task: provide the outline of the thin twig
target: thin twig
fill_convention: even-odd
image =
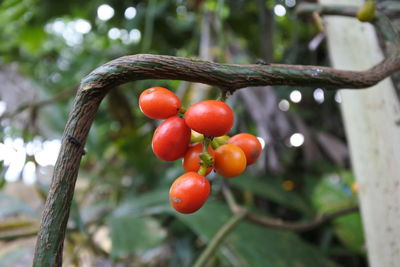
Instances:
[[[264,216],[257,215],[252,213],[248,213],[247,218],[248,220],[263,226],[277,229],[281,230],[285,230],[301,232],[311,230],[317,227],[338,217],[351,213],[358,211],[358,206],[352,206],[332,213],[316,217],[314,220],[306,222],[288,222],[278,219],[271,219]]]
[[[250,221],[258,224],[262,226],[282,230],[295,231],[299,232],[312,230],[317,227],[338,217],[351,213],[358,211],[358,206],[352,206],[339,210],[335,212],[319,216],[312,220],[307,222],[290,222],[284,221],[280,219],[274,219],[266,217],[261,215],[255,214],[249,211],[247,212],[246,219]],[[238,205],[229,187],[224,184],[222,188],[222,191],[228,205],[234,215],[245,208]]]
[[[8,118],[12,118],[18,114],[29,108],[32,109],[37,109],[45,106],[51,104],[58,102],[71,95],[77,91],[78,90],[78,86],[74,86],[74,87],[69,88],[48,99],[39,101],[35,103],[23,104],[18,107],[17,108],[14,112],[10,113],[6,113],[0,116],[0,120]]]
[[[215,252],[221,243],[225,238],[247,214],[247,210],[243,209],[238,212],[234,214],[228,222],[220,228],[218,232],[214,235],[212,240],[209,243],[205,249],[201,254],[194,264],[193,267],[201,267],[206,265],[207,261]]]

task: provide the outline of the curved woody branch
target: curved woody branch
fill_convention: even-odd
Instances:
[[[232,192],[229,187],[223,183],[222,192],[227,203],[230,209],[233,214],[238,214],[242,211],[246,211],[246,218],[247,220],[265,227],[281,230],[301,232],[308,231],[313,229],[338,217],[355,212],[359,210],[358,206],[352,206],[341,209],[331,213],[319,215],[312,220],[308,221],[297,222],[285,221],[281,219],[277,219],[271,218],[261,215],[254,213],[241,206],[237,204]]]
[[[400,69],[400,57],[398,51],[371,69],[364,71],[350,71],[336,70],[328,67],[274,64],[266,65],[230,65],[177,57],[142,54],[122,57],[109,62],[98,68],[83,79],[77,94],[63,134],[60,152],[55,166],[51,185],[44,210],[40,229],[38,235],[33,266],[61,266],[63,243],[77,175],[87,136],[98,108],[102,100],[111,89],[126,82],[147,79],[169,79],[203,83],[219,87],[224,91],[232,92],[243,87],[271,85],[317,86],[325,88],[363,88],[371,86]]]

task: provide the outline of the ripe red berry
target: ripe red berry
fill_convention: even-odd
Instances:
[[[183,166],[184,170],[188,172],[193,171],[191,172],[196,172],[199,170],[200,166],[200,162],[201,160],[199,156],[202,153],[203,147],[202,143],[196,143],[191,145],[190,145],[183,159]],[[214,158],[214,150],[209,145],[208,149],[208,153]],[[210,167],[207,170],[206,175],[211,172],[211,170],[214,168]]]
[[[190,128],[188,127],[183,119],[177,116],[175,116],[166,120],[160,125],[157,128],[154,133],[152,140],[152,149],[155,155],[159,158],[166,161],[173,161],[179,158],[183,157],[189,145],[190,140],[191,132]]]
[[[185,120],[188,126],[197,132],[198,132],[207,136],[212,136],[216,137],[224,135],[228,133],[233,126],[234,118],[234,114],[232,110],[228,105],[221,101],[213,100],[206,100],[193,105],[185,112]]]
[[[177,178],[173,183],[170,189],[169,196],[170,203],[176,211],[187,214],[192,213],[196,211],[201,208],[206,201],[209,195],[210,191],[210,183],[205,177],[200,175],[195,172],[188,172]]]
[[[241,133],[232,137],[227,141],[229,142],[227,143],[236,145],[242,149],[246,156],[247,164],[248,165],[250,165],[254,163],[259,157],[261,153],[262,149],[262,147],[256,136],[246,133]]]
[[[142,112],[149,118],[162,120],[177,115],[181,108],[181,102],[179,98],[172,92],[165,88],[161,87],[154,87],[146,89],[142,92],[139,98],[139,105]]]
[[[215,150],[215,156],[214,167],[217,173],[218,173],[222,176],[227,178],[231,178],[239,175],[245,170],[246,166],[246,157],[242,149],[235,145],[231,144],[226,144],[219,147]]]

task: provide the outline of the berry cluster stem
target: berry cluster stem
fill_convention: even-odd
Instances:
[[[185,113],[187,109],[183,107],[181,107],[178,113],[179,113],[179,115],[183,116]]]
[[[221,89],[221,93],[219,97],[218,98],[219,101],[225,102],[228,96],[229,92],[229,90],[223,89]]]
[[[204,136],[203,143],[202,141],[203,147],[203,149],[201,154],[200,155],[201,162],[200,163],[200,168],[198,172],[199,175],[205,176],[209,167],[213,165],[214,161],[213,157],[208,153],[208,148],[212,141],[213,137],[208,136]]]

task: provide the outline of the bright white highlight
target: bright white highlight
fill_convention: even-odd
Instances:
[[[109,20],[110,19],[114,16],[114,9],[110,6],[106,4],[103,4],[99,6],[97,10],[97,15],[100,20],[105,21]]]
[[[318,88],[314,90],[313,95],[314,98],[316,102],[321,103],[325,102],[324,101],[324,91],[320,88]]]
[[[285,5],[288,7],[294,7],[296,4],[296,0],[285,0]]]
[[[37,178],[36,173],[37,169],[35,163],[31,161],[26,162],[27,156],[34,156],[36,162],[42,166],[54,166],[61,146],[61,141],[57,139],[43,142],[37,137],[25,144],[23,138],[17,138],[5,137],[3,143],[0,143],[0,159],[7,168],[5,175],[5,180],[8,182],[12,182],[16,181],[22,177],[23,181],[27,184],[31,184],[35,182]]]
[[[6,181],[11,182],[18,180],[25,163],[26,158],[26,154],[25,150],[23,146],[23,139],[19,138],[13,140],[10,138],[5,138],[3,150],[4,149],[9,153],[3,155],[4,159],[4,165],[9,166],[5,175]]]
[[[289,110],[290,106],[289,100],[288,102],[286,99],[284,99],[282,100],[278,103],[278,108],[283,111],[285,111],[285,112]]]
[[[33,184],[36,180],[36,167],[34,163],[35,162],[29,161],[25,164],[24,170],[23,168],[23,173],[22,175],[24,183],[29,184]]]
[[[82,19],[79,19],[75,21],[75,28],[76,32],[83,34],[89,33],[91,29],[92,28],[90,23],[86,20]]]
[[[124,15],[126,19],[130,20],[131,19],[135,18],[135,17],[137,13],[136,8],[132,7],[128,7],[125,11]]]
[[[274,6],[274,11],[275,15],[280,16],[285,16],[286,14],[286,9],[283,5],[279,4]]]
[[[64,22],[60,19],[57,20],[52,23],[52,27],[50,29],[55,33],[59,33],[59,34],[63,32],[66,26]]]
[[[0,116],[3,115],[6,110],[7,106],[7,103],[5,101],[1,101],[0,99]]]
[[[75,46],[81,44],[83,41],[83,35],[89,33],[92,28],[90,22],[84,19],[69,20],[63,19],[57,19],[52,22],[45,25],[45,29],[48,33],[63,37],[63,38],[68,46]]]
[[[114,40],[120,38],[121,34],[120,30],[117,28],[111,28],[108,32],[108,36],[109,38]]]
[[[140,41],[141,37],[141,33],[138,29],[134,29],[129,32],[129,37],[130,41],[134,43],[138,43]]]
[[[56,139],[55,140],[49,141],[45,141],[43,144],[42,150],[35,153],[35,159],[38,164],[42,166],[54,166],[56,162],[57,158],[61,145],[61,144],[60,140]]]
[[[342,101],[341,95],[340,92],[336,92],[335,97],[334,97],[336,102],[339,103],[343,102]]]
[[[293,134],[290,138],[290,144],[294,147],[300,147],[304,142],[304,136],[300,133],[297,133]]]
[[[266,144],[265,140],[261,137],[257,137],[257,138],[261,145],[263,151],[263,149],[264,149]]]
[[[300,91],[296,90],[295,90],[291,92],[289,98],[290,96],[290,100],[295,103],[299,103],[301,101],[302,97],[302,95]]]

